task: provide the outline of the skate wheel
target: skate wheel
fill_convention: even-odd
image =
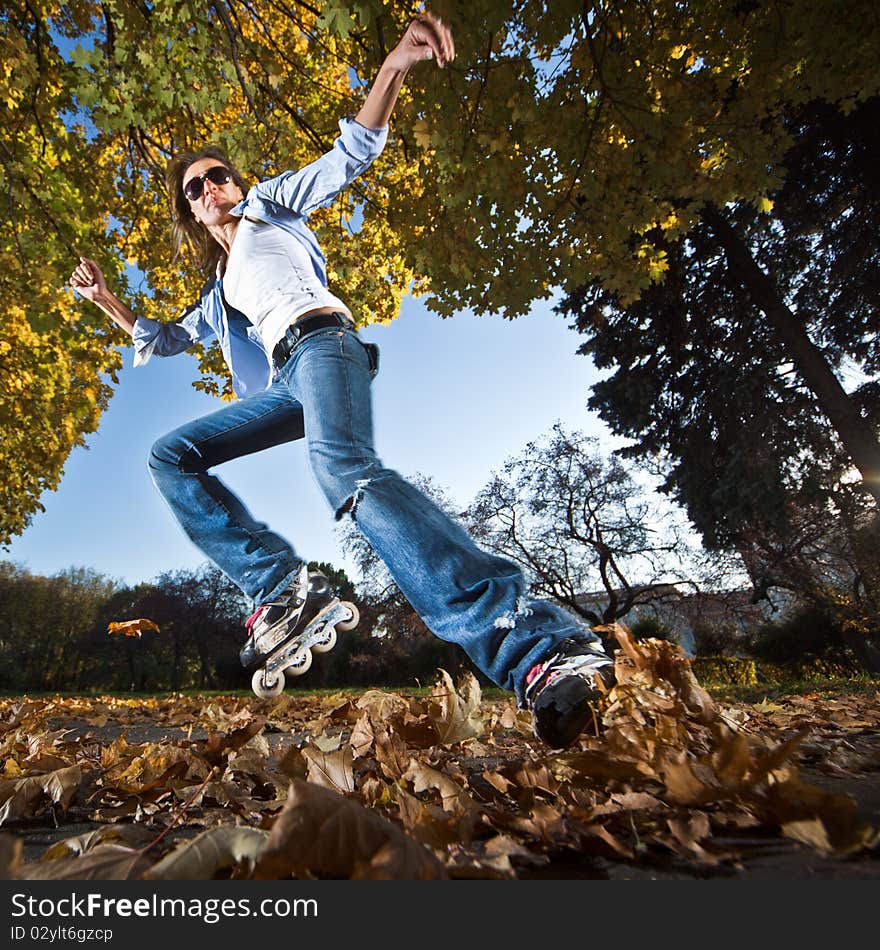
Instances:
[[[335,628],[331,626],[325,630],[323,639],[312,646],[312,652],[320,654],[327,653],[333,649],[337,641],[337,636]]]
[[[348,620],[339,622],[336,626],[337,630],[345,632],[354,629],[360,620],[358,607],[351,603],[346,602],[342,604],[351,611],[352,617]]]
[[[310,649],[307,648],[294,656],[292,664],[285,669],[287,673],[294,676],[299,676],[305,674],[310,668],[312,664],[312,654]]]
[[[274,680],[267,678],[265,670],[259,669],[253,674],[252,681],[252,689],[256,696],[260,698],[274,698],[278,696],[283,692],[285,684],[285,677],[283,672],[280,672]]]

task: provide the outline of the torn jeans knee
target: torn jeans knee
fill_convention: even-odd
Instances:
[[[517,619],[527,617],[533,613],[532,609],[528,606],[525,598],[521,595],[517,600],[514,610],[502,615],[495,619],[494,624],[495,629],[501,630],[506,629],[512,630],[516,627]]]
[[[363,496],[365,490],[373,479],[371,478],[366,478],[357,480],[355,491],[337,510],[335,517],[337,521],[341,520],[345,514],[349,514],[353,520],[356,520],[356,515],[357,507]]]

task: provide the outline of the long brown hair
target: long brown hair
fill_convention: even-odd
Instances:
[[[194,216],[188,200],[183,193],[182,186],[186,171],[195,162],[208,158],[214,159],[228,169],[234,182],[245,196],[250,188],[241,174],[220,149],[214,146],[207,146],[195,153],[181,153],[169,163],[165,177],[171,207],[172,223],[172,245],[174,260],[179,256],[184,245],[188,245],[194,256],[197,266],[214,271],[218,262],[226,255],[223,249],[208,231]]]

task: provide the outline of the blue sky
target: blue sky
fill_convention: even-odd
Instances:
[[[575,354],[581,339],[547,303],[537,305],[530,314],[512,321],[463,313],[445,321],[428,311],[420,300],[406,298],[399,318],[389,325],[367,327],[363,336],[381,346],[381,371],[372,385],[376,447],[386,464],[407,476],[419,472],[433,477],[462,509],[503,462],[557,422],[599,437],[608,449],[620,444],[585,406],[591,385],[598,377],[588,358]],[[84,566],[129,584],[152,579],[165,570],[197,567],[206,559],[183,535],[149,478],[145,462],[154,439],[184,422],[220,407],[220,402],[193,389],[190,382],[198,376],[196,360],[187,353],[132,369],[132,349],[126,348],[119,386],[96,433],[70,455],[59,491],[44,494],[45,512],[36,515],[31,526],[0,555],[38,574],[52,574],[71,566]],[[303,443],[293,443],[220,466],[216,472],[238,493],[255,515],[291,540],[301,556],[346,567],[356,581],[358,574],[343,556],[333,517],[308,468]]]

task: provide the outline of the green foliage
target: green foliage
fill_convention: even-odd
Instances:
[[[736,551],[742,556],[755,588],[762,593],[775,586],[818,598],[826,587],[876,602],[876,501],[875,481],[880,475],[876,384],[866,381],[849,396],[822,374],[860,372],[869,380],[880,366],[875,332],[878,265],[880,261],[880,192],[874,167],[880,140],[880,98],[873,97],[844,112],[816,101],[782,116],[792,142],[784,158],[787,176],[769,195],[766,211],[743,200],[728,210],[728,221],[757,267],[773,278],[773,300],[768,304],[732,263],[727,243],[709,215],[683,237],[667,241],[667,279],[628,305],[596,283],[568,296],[559,309],[573,316],[586,339],[582,348],[601,369],[614,370],[596,385],[589,403],[618,435],[634,440],[621,454],[654,458],[665,477],[662,489],[683,505],[709,549]],[[851,478],[854,461],[866,480],[862,485]],[[785,315],[771,321],[766,314],[775,308]],[[858,540],[867,533],[874,539],[870,546]]]
[[[699,619],[693,624],[692,632],[697,657],[729,656],[740,651],[742,644],[742,639],[735,625],[727,622],[715,622]]]
[[[843,640],[840,622],[828,605],[811,605],[798,610],[782,621],[762,625],[757,632],[751,650],[758,659],[777,663],[814,658],[840,658],[848,655]]]
[[[464,308],[516,317],[561,287],[567,294],[595,284],[626,308],[681,264],[681,250],[705,208],[734,206],[765,224],[756,240],[769,241],[783,217],[770,214],[783,191],[788,162],[803,132],[791,120],[806,104],[829,103],[834,113],[854,113],[880,89],[880,29],[870,0],[718,4],[715,0],[665,0],[651,5],[439,0],[431,5],[455,30],[458,59],[448,70],[413,70],[404,89],[385,154],[355,189],[312,219],[331,263],[331,285],[369,320],[393,320],[404,292],[435,291],[430,305],[446,316]],[[0,22],[4,69],[0,74],[0,97],[9,119],[0,156],[0,178],[7,198],[0,237],[0,281],[8,316],[0,331],[0,425],[0,541],[21,531],[38,507],[40,492],[56,487],[69,451],[95,429],[111,390],[101,375],[118,367],[118,335],[97,330],[95,309],[74,304],[63,285],[79,252],[91,253],[120,286],[125,262],[138,262],[150,288],[136,303],[146,315],[169,320],[189,302],[199,277],[186,259],[170,264],[161,239],[169,213],[161,174],[172,153],[210,140],[229,151],[252,179],[305,164],[331,145],[339,116],[355,112],[381,59],[420,4],[390,0],[301,4],[113,0],[8,2]],[[786,486],[776,455],[793,423],[778,428],[759,461],[755,503],[768,511]],[[713,477],[738,468],[765,429],[748,410],[744,438],[710,466]],[[215,347],[200,354],[204,390],[229,395],[228,381]],[[766,361],[745,376],[725,375],[694,397],[752,389]],[[632,401],[642,413],[655,383],[643,377],[633,380]],[[840,312],[852,311],[854,332],[865,330],[867,316],[841,291]],[[712,426],[692,425],[695,447],[714,443]],[[715,509],[738,511],[723,480]],[[767,340],[757,333],[743,349],[759,354]],[[724,351],[716,365],[743,368]],[[349,227],[358,211],[363,222],[354,241]],[[829,285],[848,286],[829,269]],[[686,363],[686,333],[676,359]],[[821,195],[818,210],[836,207]],[[633,350],[633,363],[652,359]]]

